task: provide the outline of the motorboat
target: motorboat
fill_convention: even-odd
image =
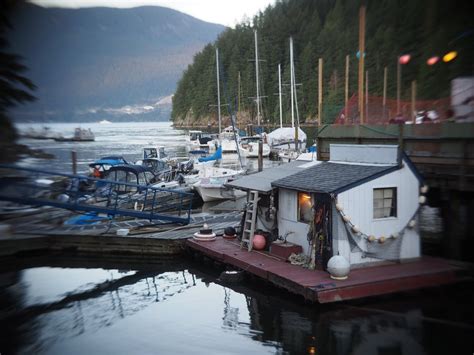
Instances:
[[[232,126],[227,126],[229,127],[224,128],[220,134],[219,133],[219,138],[223,153],[233,153],[237,152],[239,137],[239,129]]]
[[[199,130],[190,130],[186,138],[187,143],[190,151],[206,150],[207,151],[216,151],[216,146],[215,137],[209,133],[205,133]]]
[[[62,137],[64,136],[55,137],[54,140],[60,142],[86,142],[95,141],[95,136],[91,130],[90,128],[86,129],[85,129],[79,127],[75,128],[74,135],[71,137]]]
[[[242,137],[239,144],[240,153],[245,157],[253,158],[257,158],[259,153],[259,143],[262,142],[262,157],[268,157],[270,153],[270,146],[263,140],[261,136],[257,135],[256,136]]]
[[[225,184],[234,180],[241,176],[245,172],[242,170],[237,170],[206,165],[203,165],[199,171],[198,176],[198,181],[193,186],[204,202],[214,201],[215,200],[234,199],[245,196],[244,192],[230,188],[225,186]]]

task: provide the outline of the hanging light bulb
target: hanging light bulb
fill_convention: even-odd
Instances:
[[[424,196],[420,196],[419,199],[419,203],[421,204],[425,204],[426,202],[426,197]]]
[[[431,66],[437,63],[439,60],[440,59],[439,56],[433,56],[428,59],[426,63],[427,63],[427,65]]]
[[[457,51],[451,51],[449,52],[443,56],[443,61],[447,63],[453,60],[457,57],[458,54]]]
[[[399,63],[403,65],[407,64],[411,59],[411,55],[409,54],[405,54],[399,57]]]
[[[420,189],[420,192],[424,194],[426,194],[428,192],[429,188],[427,185],[423,185]]]

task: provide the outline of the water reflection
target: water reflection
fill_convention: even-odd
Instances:
[[[462,287],[359,302],[320,306],[311,304],[277,289],[247,282],[238,284],[221,284],[217,281],[218,271],[180,260],[153,263],[131,262],[127,270],[121,265],[119,270],[99,267],[114,264],[98,260],[94,262],[84,258],[83,265],[91,268],[79,267],[82,260],[62,258],[60,263],[51,258],[34,264],[0,269],[1,330],[0,347],[2,353],[46,353],[50,354],[91,353],[184,353],[188,352],[208,354],[270,353],[275,354],[428,354],[462,352],[473,348],[474,319],[469,307],[473,292],[472,283]]]

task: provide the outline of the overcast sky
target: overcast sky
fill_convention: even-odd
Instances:
[[[264,10],[268,5],[273,4],[276,0],[30,0],[30,2],[43,6],[76,8],[101,6],[112,7],[119,7],[123,8],[147,5],[154,5],[172,8],[208,22],[217,23],[232,27],[237,23],[241,21],[244,16],[251,18],[260,10]]]

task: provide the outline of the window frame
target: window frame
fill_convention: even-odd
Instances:
[[[386,187],[381,187],[373,188],[372,191],[373,195],[372,196],[372,216],[373,220],[379,220],[394,219],[398,218],[398,190],[396,186],[388,186]],[[377,190],[382,191],[382,198],[376,198],[382,201],[382,207],[375,207],[376,195]],[[392,190],[392,197],[385,197],[385,190]],[[389,208],[392,214],[386,216],[384,214],[384,209]],[[391,206],[385,207],[384,201],[391,199]],[[382,216],[380,217],[376,216],[376,211],[382,210]]]

